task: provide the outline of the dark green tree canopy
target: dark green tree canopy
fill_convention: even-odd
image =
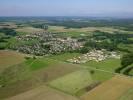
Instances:
[[[121,60],[121,65],[124,67],[126,67],[132,64],[133,64],[133,53],[129,53],[124,55],[123,56]]]

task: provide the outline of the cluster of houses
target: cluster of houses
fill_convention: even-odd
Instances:
[[[57,35],[50,33],[52,32],[35,32],[37,33],[26,34],[28,35],[17,36],[18,41],[19,40],[28,41],[36,39],[46,41],[48,41],[55,38],[56,36]]]
[[[85,63],[89,61],[94,61],[99,62],[105,60],[109,58],[113,58],[120,59],[120,55],[117,54],[117,52],[110,52],[103,49],[104,50],[93,50],[87,53],[82,55],[82,56],[75,58],[67,60],[68,62],[80,64],[78,63]]]
[[[61,37],[57,34],[56,33],[44,32],[43,33],[39,32],[40,33],[34,33],[22,36],[18,36],[17,39],[20,41],[30,42],[31,41],[36,40],[38,41],[34,43],[29,45],[24,44],[20,45],[18,46],[20,47],[16,47],[18,51],[30,54],[40,55],[55,54],[67,51],[71,51],[76,50],[82,47],[83,44],[82,43],[77,41],[77,39],[74,39],[70,37],[65,38]]]

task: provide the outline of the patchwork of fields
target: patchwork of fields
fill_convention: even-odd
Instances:
[[[20,63],[18,60],[18,63],[20,64],[15,64],[9,67],[5,68],[5,70],[0,73],[0,98],[4,98],[8,97],[13,96],[31,89],[46,83],[61,76],[72,72],[80,69],[80,67],[70,64],[67,65],[67,64],[50,59],[46,58],[42,58],[32,59],[32,58]],[[11,56],[7,56],[6,58],[8,57],[10,59],[13,57]]]
[[[72,28],[66,29],[65,27],[61,26],[50,26],[49,29],[49,31],[58,32],[93,32],[97,30],[107,32],[111,32],[111,33],[115,31],[119,31],[123,32],[123,30],[116,29],[112,27],[93,27],[79,28]]]
[[[34,89],[29,91],[16,96],[12,97],[8,99],[5,100],[79,100],[79,99],[75,97],[61,92],[54,89],[50,88],[46,86],[42,86],[38,88],[36,88]]]
[[[119,100],[127,100],[125,99],[129,100],[132,100],[133,98],[130,98],[131,97],[132,97],[131,91],[127,91],[130,90],[132,87],[133,89],[133,79],[132,79],[128,77],[117,75],[116,76],[109,80],[103,83],[102,84],[91,91],[82,96],[81,95],[81,100],[118,100],[120,99],[118,98],[122,98]],[[126,94],[125,93],[127,93],[127,98],[125,97],[121,97],[124,93],[125,95],[126,97]],[[129,97],[130,99],[127,99]]]
[[[127,18],[117,18],[99,17],[95,18],[78,16],[68,17],[63,16],[43,17],[39,16],[33,17],[19,17],[0,17],[0,100],[133,100],[133,19]],[[55,9],[55,13],[56,11],[59,9]]]
[[[115,69],[119,68],[121,66],[120,63],[120,59],[106,59],[106,60],[101,62],[91,61],[84,64],[82,65],[93,67],[94,68],[103,70],[111,72],[115,72]]]
[[[1,55],[0,56],[0,64],[1,68],[0,77],[0,98],[3,99],[8,98],[5,100],[132,100],[133,96],[132,98],[133,79],[125,76],[116,75],[113,71],[119,65],[119,61],[113,60],[111,59],[105,62],[95,63],[91,63],[89,62],[83,65],[79,65],[73,64],[66,62],[66,60],[80,55],[81,54],[75,53],[66,53],[64,54],[47,57],[40,57],[25,59],[26,55],[10,51],[0,51]],[[105,67],[104,64],[108,66],[108,68]],[[105,70],[102,69],[107,69]]]

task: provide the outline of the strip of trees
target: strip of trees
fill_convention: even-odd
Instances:
[[[133,65],[133,52],[131,53],[129,53],[122,56],[121,61],[121,67],[120,67],[117,69],[116,70],[117,73],[121,73],[122,69],[123,70],[125,71],[122,73],[126,75],[131,75],[129,73],[133,68],[132,63]],[[127,70],[124,70],[125,68]],[[129,68],[128,69],[128,67],[129,67]]]

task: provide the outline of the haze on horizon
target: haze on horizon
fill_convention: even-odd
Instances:
[[[84,16],[101,17],[133,17],[133,0],[0,0],[0,16]]]

